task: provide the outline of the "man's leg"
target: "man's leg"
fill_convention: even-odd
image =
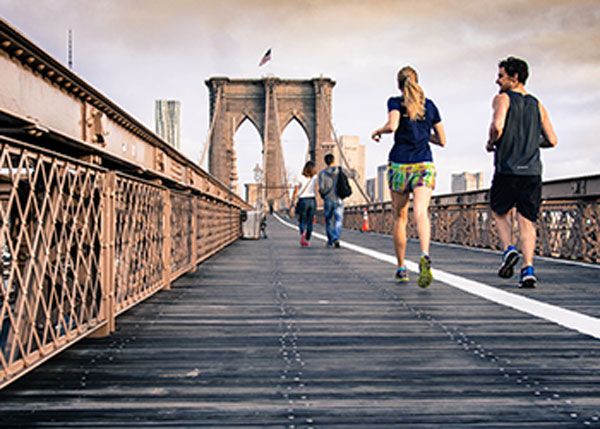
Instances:
[[[536,230],[535,223],[537,219],[540,207],[541,201],[542,181],[540,176],[526,176],[520,179],[517,206],[519,231],[522,248],[523,258],[523,265],[520,276],[519,287],[524,288],[532,288],[536,287],[537,279],[534,272],[533,263],[533,255],[535,250],[536,238]]]
[[[498,275],[503,278],[510,278],[514,272],[514,267],[517,263],[519,258],[519,254],[513,244],[513,235],[512,214],[516,203],[519,190],[519,184],[514,176],[495,174],[492,183],[490,194],[490,205],[498,234],[502,245],[503,252],[501,265],[498,270]]]
[[[511,215],[514,209],[510,209],[506,214],[500,214],[492,211],[494,219],[495,219],[496,227],[498,233],[504,250],[506,250],[508,246],[513,245],[512,229]]]
[[[535,224],[532,220],[528,219],[519,212],[518,217],[519,231],[523,257],[523,264],[521,270],[519,284],[519,288],[535,288],[537,283],[537,279],[534,272],[533,263],[533,256],[535,248],[536,238],[536,231]]]
[[[502,244],[503,251],[504,250],[501,264],[498,270],[498,275],[503,278],[511,278],[514,272],[514,268],[518,261],[519,257],[519,253],[513,244],[511,215],[513,208],[505,214],[500,214],[492,211],[496,223],[496,227]]]
[[[327,244],[332,246],[333,242],[333,225],[332,227],[333,219],[334,203],[328,200],[324,200],[324,208],[325,226],[326,234],[328,239]]]
[[[523,256],[523,262],[522,267],[533,266],[533,258],[536,242],[536,230],[535,223],[523,216],[519,212],[518,216],[519,234],[521,244],[521,248]]]
[[[343,221],[344,207],[343,202],[339,203],[339,205],[336,201],[334,211],[334,219],[333,240],[334,244],[339,248],[339,238],[340,240],[343,225]]]

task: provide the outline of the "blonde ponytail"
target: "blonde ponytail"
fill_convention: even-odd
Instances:
[[[423,89],[419,86],[417,73],[411,66],[405,66],[398,73],[397,79],[404,96],[404,106],[406,107],[409,119],[413,121],[424,118],[425,112],[425,95]]]

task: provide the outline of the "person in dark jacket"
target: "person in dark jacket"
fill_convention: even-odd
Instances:
[[[340,240],[343,223],[344,207],[343,200],[338,196],[336,191],[338,175],[341,168],[334,165],[335,158],[333,154],[327,153],[324,158],[325,163],[327,167],[319,172],[318,179],[318,183],[319,193],[324,202],[324,213],[327,238],[327,247],[340,247]],[[343,170],[348,177],[354,177],[354,171]]]

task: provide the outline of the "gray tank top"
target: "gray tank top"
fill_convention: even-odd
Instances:
[[[541,119],[538,101],[535,97],[529,94],[525,95],[511,91],[506,92],[510,99],[510,104],[507,114],[504,129],[501,137],[497,143],[495,154],[495,168],[497,173],[515,175],[524,175],[537,176],[542,174],[539,144],[541,133]]]

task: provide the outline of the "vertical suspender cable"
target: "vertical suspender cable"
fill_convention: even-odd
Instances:
[[[212,118],[211,123],[208,134],[203,150],[199,165],[202,166],[204,162],[207,152],[208,147],[210,143],[216,122],[216,118],[217,118],[220,107],[221,100],[222,94],[222,87],[218,85],[217,91],[216,100]]]
[[[350,169],[349,164],[343,152],[341,143],[338,138],[336,133],[330,113],[326,102],[325,97],[324,91],[321,91],[321,99],[330,124],[331,130],[333,134],[334,140],[339,151],[342,159],[343,164],[345,164],[346,168]],[[356,177],[352,177],[352,179],[356,185],[364,199],[368,204],[373,203],[369,197],[365,192],[356,179]]]

